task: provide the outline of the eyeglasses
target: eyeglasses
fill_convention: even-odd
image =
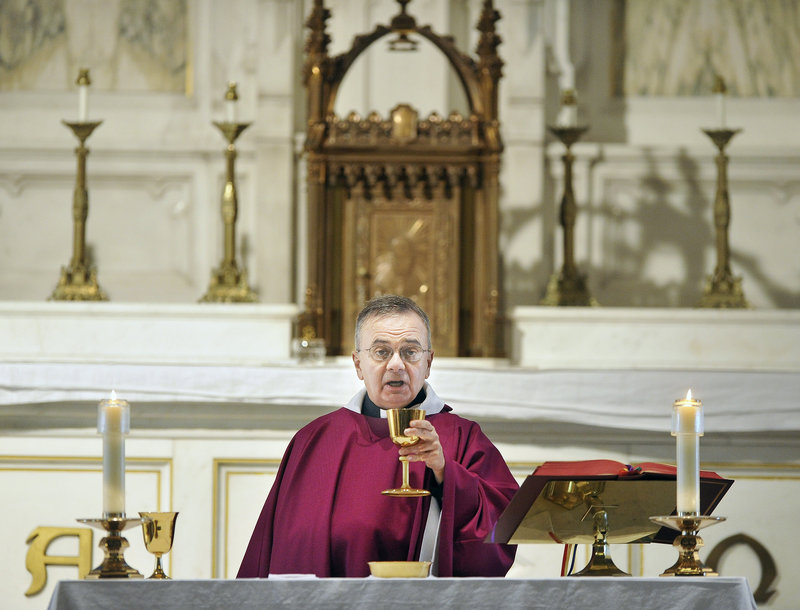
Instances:
[[[424,354],[430,351],[414,345],[407,345],[399,348],[397,352],[402,360],[407,363],[417,363],[423,358]],[[380,363],[389,361],[393,356],[395,352],[393,348],[387,345],[377,344],[368,349],[362,350],[356,350],[356,352],[361,352],[365,351],[369,353],[370,357],[375,361]]]

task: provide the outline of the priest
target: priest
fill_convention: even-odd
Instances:
[[[288,446],[241,563],[238,578],[260,578],[282,574],[309,574],[321,577],[368,577],[368,561],[432,561],[432,574],[442,577],[503,577],[513,562],[516,546],[484,543],[485,537],[518,488],[498,450],[475,423],[453,413],[427,382],[433,359],[430,322],[424,311],[410,298],[388,295],[371,299],[357,317],[353,361],[364,388],[342,408],[314,420],[299,431]],[[426,419],[412,421],[407,433],[420,437],[417,444],[399,449],[390,439],[385,410],[412,407],[425,409]],[[410,498],[381,495],[382,490],[398,487],[402,475],[399,454],[410,457],[410,484],[431,491],[431,496]]]

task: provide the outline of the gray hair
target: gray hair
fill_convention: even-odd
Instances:
[[[423,321],[427,332],[428,349],[432,348],[430,319],[422,308],[414,301],[407,297],[396,295],[381,295],[373,298],[367,302],[358,315],[355,328],[355,349],[358,350],[361,331],[365,321],[374,318],[379,318],[406,313],[414,313]]]

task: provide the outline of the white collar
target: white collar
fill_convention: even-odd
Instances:
[[[441,412],[445,404],[436,394],[426,380],[424,387],[426,394],[425,400],[415,407],[426,410],[426,415],[432,415]],[[366,394],[366,388],[361,388],[350,400],[344,407],[350,410],[361,414],[363,401]],[[381,409],[381,417],[386,418],[385,409]]]

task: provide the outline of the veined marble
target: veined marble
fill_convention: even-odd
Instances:
[[[151,3],[131,0],[29,0],[2,2],[0,10],[0,90],[48,91],[74,88],[79,68],[89,66],[93,89],[113,91],[185,92],[190,63],[188,8],[187,0],[157,0]]]
[[[800,73],[796,68],[796,59],[800,54],[800,2],[772,2],[760,0],[628,0],[620,3],[615,28],[622,35],[617,38],[616,71],[620,78],[616,84],[617,93],[626,96],[697,96],[710,95],[715,75],[720,73],[725,79],[730,95],[740,97],[800,97]]]

